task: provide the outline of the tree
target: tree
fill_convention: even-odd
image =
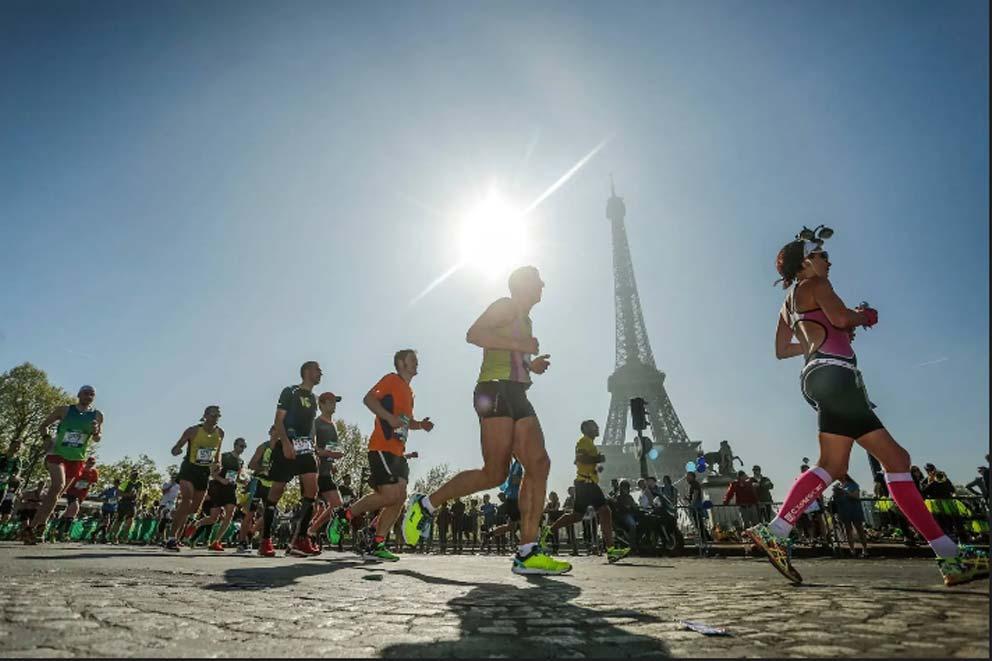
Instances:
[[[452,477],[453,472],[447,463],[442,463],[431,468],[424,477],[418,479],[414,485],[413,491],[422,494],[430,494],[441,486]]]
[[[336,423],[340,451],[341,449],[345,456],[335,462],[335,481],[341,483],[345,475],[350,475],[353,487],[357,493],[361,493],[363,478],[368,478],[368,437],[363,434],[356,424],[350,425],[339,419]]]
[[[18,438],[22,440],[25,452],[22,482],[26,483],[45,478],[47,474],[44,463],[40,461],[46,450],[46,444],[38,433],[38,427],[56,407],[71,404],[75,401],[64,389],[49,383],[46,373],[28,362],[0,374],[0,437],[8,440]]]
[[[161,495],[161,486],[164,480],[154,461],[147,454],[140,454],[136,460],[128,456],[111,464],[96,466],[99,472],[98,489],[97,493],[112,485],[115,479],[119,479],[122,486],[127,482],[134,468],[139,471],[139,479],[143,487],[141,499],[138,507],[153,507],[157,504]]]

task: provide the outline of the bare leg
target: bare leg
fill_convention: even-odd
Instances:
[[[512,418],[480,418],[481,440],[483,459],[484,464],[482,469],[467,470],[457,474],[433,493],[428,496],[432,507],[438,507],[444,502],[499,486],[507,477],[515,434],[515,426]]]
[[[339,492],[337,490],[322,492],[321,496],[328,505],[312,522],[308,534],[312,536],[330,519],[336,509],[341,506],[342,502]]]
[[[538,539],[539,527],[546,494],[546,485],[550,467],[550,461],[544,443],[544,438],[537,416],[532,416],[517,421],[514,426],[513,454],[520,462],[524,469],[524,473],[520,488],[519,503],[521,514],[520,528],[521,532],[521,544],[535,543]]]
[[[180,499],[172,523],[170,539],[175,539],[185,527],[189,516],[196,511],[200,509],[205,495],[205,491],[197,491],[191,482],[183,479],[180,483]]]
[[[381,485],[372,492],[363,497],[351,505],[350,510],[353,518],[371,512],[394,505],[398,500],[401,506],[405,498],[406,490],[406,481],[401,481],[400,483]]]
[[[230,504],[223,507],[224,515],[216,535],[216,539],[211,539],[210,543],[222,540],[232,521],[236,505]],[[215,517],[220,514],[220,508],[214,508]]]
[[[607,504],[599,508],[597,512],[604,542],[607,549],[613,548],[614,544],[612,517],[611,510]]]
[[[51,479],[50,486],[31,523],[31,528],[37,528],[46,524],[58,500],[61,496],[66,486],[66,479],[63,464],[47,462],[46,465]]]

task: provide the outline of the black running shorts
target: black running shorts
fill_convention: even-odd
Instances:
[[[318,475],[318,493],[325,493],[331,491],[337,491],[338,488],[332,476],[330,475]]]
[[[856,439],[885,427],[873,411],[873,406],[869,400],[859,371],[842,366],[828,364],[813,366],[804,371],[801,378],[801,385],[803,394],[808,403],[818,411],[818,428],[820,432],[834,434]]]
[[[181,481],[185,480],[191,484],[195,491],[203,492],[207,490],[210,480],[210,467],[197,465],[190,462],[185,458],[181,465],[177,478]]]
[[[215,480],[211,480],[208,490],[207,496],[214,508],[222,508],[229,505],[235,505],[237,502],[237,484],[225,485]]]
[[[580,481],[574,481],[575,492],[574,503],[574,512],[584,514],[590,506],[597,510],[606,505],[606,499],[604,493],[598,484]]]
[[[277,442],[272,452],[272,462],[269,471],[269,479],[274,482],[289,483],[295,476],[318,472],[316,457],[312,451],[307,453],[297,452],[295,459],[290,460],[284,456],[281,442]]]
[[[536,415],[533,407],[527,398],[526,392],[530,384],[512,381],[486,381],[477,383],[474,393],[474,406],[479,418],[511,418],[515,421]]]
[[[509,522],[514,522],[519,523],[521,518],[521,513],[519,507],[518,499],[507,499],[505,502],[507,518]]]
[[[257,510],[259,506],[264,508],[268,501],[269,487],[259,483],[256,487],[253,497],[249,506],[249,511],[253,512]]]
[[[373,488],[384,485],[397,483],[401,480],[408,481],[409,475],[409,467],[406,458],[402,456],[383,451],[368,451],[368,459],[370,474],[369,483]]]

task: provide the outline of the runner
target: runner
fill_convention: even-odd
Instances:
[[[221,414],[219,406],[211,405],[205,408],[200,424],[187,428],[170,452],[175,456],[182,454],[185,445],[186,453],[179,470],[180,490],[180,500],[173,519],[169,537],[164,547],[168,551],[179,552],[179,545],[177,538],[185,529],[189,517],[201,508],[209,482],[211,467],[219,463],[224,432],[218,425]]]
[[[317,361],[307,361],[300,368],[301,381],[299,385],[288,386],[282,390],[277,406],[272,445],[272,462],[268,473],[272,483],[268,491],[263,518],[262,538],[259,549],[259,556],[274,557],[275,551],[271,536],[277,506],[287,483],[299,476],[302,500],[300,517],[293,542],[287,550],[288,555],[304,556],[316,555],[320,552],[305,534],[309,526],[317,491],[317,463],[314,454],[313,428],[317,410],[316,399],[312,391],[313,387],[320,383],[322,372]],[[305,532],[301,535],[296,534],[301,530]]]
[[[269,432],[269,441],[263,443],[258,446],[249,462],[248,468],[253,472],[253,476],[246,487],[249,505],[239,533],[239,553],[248,553],[251,549],[251,541],[257,528],[258,522],[265,508],[270,488],[272,484],[269,475],[272,459],[272,444],[275,437],[275,427],[271,426]]]
[[[38,480],[33,488],[25,490],[21,492],[17,502],[17,511],[22,525],[26,527],[35,519],[43,500],[44,480]]]
[[[955,585],[987,576],[989,572],[988,554],[971,547],[957,544],[945,534],[927,509],[910,473],[911,460],[908,452],[895,441],[872,410],[851,343],[855,327],[871,328],[878,322],[878,312],[865,304],[848,309],[833,289],[828,278],[831,262],[821,243],[833,233],[828,229],[812,231],[805,228],[794,241],[783,247],[777,256],[777,268],[787,294],[779,316],[776,334],[776,357],[780,359],[803,356],[805,361],[800,380],[804,397],[818,412],[820,455],[816,466],[802,474],[793,485],[775,519],[769,525],[761,524],[746,530],[751,539],[766,552],[774,567],[796,585],[803,580],[788,558],[788,536],[800,515],[835,479],[847,474],[850,452],[855,441],[877,459],[883,467],[890,494],[901,512],[926,539],[937,556],[937,564],[946,585]]]
[[[541,537],[541,546],[545,546],[549,535],[562,527],[571,525],[582,520],[588,508],[593,506],[598,516],[606,548],[608,562],[612,564],[629,555],[630,548],[614,548],[614,541],[612,515],[604,493],[599,485],[599,465],[605,462],[605,458],[595,446],[594,441],[599,435],[599,427],[594,420],[586,420],[579,426],[582,435],[576,444],[575,455],[576,470],[574,512],[564,514],[548,526],[544,527]]]
[[[429,496],[413,494],[404,520],[404,535],[406,543],[415,546],[421,535],[430,530],[430,518],[436,506],[448,500],[496,487],[505,480],[512,457],[517,457],[526,471],[520,493],[521,523],[521,543],[511,569],[516,574],[558,575],[571,571],[571,565],[549,557],[538,544],[538,530],[543,509],[550,464],[538,418],[526,395],[532,373],[543,374],[550,367],[549,354],[530,357],[539,351],[538,341],[533,335],[530,311],[541,299],[544,285],[536,267],[526,266],[515,270],[508,279],[510,297],[495,301],[468,330],[465,340],[483,349],[482,367],[474,395],[475,408],[479,417],[484,465],[482,469],[461,472]]]
[[[80,476],[73,481],[66,490],[67,507],[59,521],[55,533],[56,537],[62,540],[66,539],[77,516],[82,502],[86,500],[90,488],[98,482],[99,472],[95,467],[96,457],[90,456],[87,460],[83,471]]]
[[[117,520],[112,536],[111,544],[128,543],[131,529],[137,512],[138,502],[141,498],[143,487],[140,481],[140,471],[136,467],[131,472],[128,478],[121,486]]]
[[[7,489],[0,501],[0,523],[7,523],[11,519],[14,508],[14,502],[20,487],[20,478],[16,476],[11,476],[7,484]]]
[[[103,490],[98,498],[103,502],[101,509],[101,522],[100,527],[92,538],[94,541],[99,538],[105,543],[107,542],[107,537],[116,520],[120,494],[120,479],[118,478],[113,481],[111,486]]]
[[[318,399],[320,413],[315,422],[315,428],[318,460],[318,491],[326,507],[311,523],[307,532],[309,537],[314,538],[330,517],[342,504],[342,499],[333,477],[334,461],[343,457],[344,453],[340,451],[337,429],[332,419],[337,404],[342,398],[330,392],[323,392]]]
[[[419,362],[415,350],[403,348],[394,355],[395,372],[385,375],[366,395],[362,403],[375,415],[374,428],[368,445],[369,483],[373,490],[346,509],[339,510],[328,532],[328,540],[333,544],[338,544],[344,531],[353,518],[381,509],[376,522],[368,530],[369,539],[362,550],[364,558],[396,562],[400,558],[387,549],[385,539],[399,515],[404,503],[409,475],[409,467],[404,447],[410,430],[430,431],[435,427],[428,417],[418,421],[414,417],[414,394],[409,384],[418,372]]]
[[[6,501],[6,495],[13,479],[18,478],[21,467],[21,460],[19,455],[22,445],[21,439],[15,439],[10,441],[6,452],[0,456],[0,501]],[[12,492],[17,489],[11,489]]]
[[[208,547],[210,551],[221,552],[225,550],[221,542],[233,518],[237,500],[237,488],[244,462],[242,455],[246,447],[246,439],[238,437],[234,442],[234,450],[221,455],[220,464],[213,467],[207,494],[211,504],[209,516],[197,522],[197,531],[205,526],[211,526],[220,521],[217,532],[208,539]]]
[[[22,541],[26,544],[36,544],[42,538],[50,516],[67,485],[83,472],[85,459],[89,456],[89,444],[100,440],[103,421],[103,413],[90,407],[95,397],[95,388],[85,384],[78,391],[76,404],[58,407],[42,421],[37,430],[52,450],[46,457],[46,464],[51,480],[45,497],[32,521],[22,532]],[[58,421],[58,427],[54,442],[49,432],[49,426]]]
[[[159,501],[158,512],[158,523],[156,527],[155,544],[164,544],[167,527],[171,526],[181,488],[176,473],[173,469],[169,474],[169,478],[167,482],[163,483],[161,490],[162,494]]]

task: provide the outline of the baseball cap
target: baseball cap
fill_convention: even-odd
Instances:
[[[328,391],[328,392],[321,393],[318,399],[319,402],[322,403],[333,399],[336,402],[341,402],[342,398],[339,396],[337,396],[333,393]]]

